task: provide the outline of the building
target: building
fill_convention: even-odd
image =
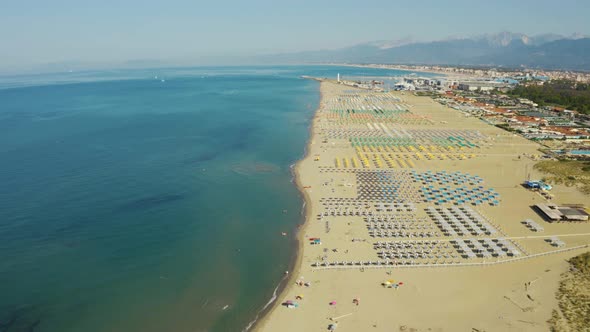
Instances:
[[[565,206],[558,206],[555,204],[536,204],[534,207],[544,218],[550,222],[573,221],[588,221],[589,217],[588,213],[581,207]]]
[[[474,81],[472,82],[466,81],[458,83],[458,89],[466,91],[491,91],[495,89],[503,88],[509,86],[508,84],[498,82],[488,81]]]
[[[416,90],[416,88],[413,84],[405,82],[398,82],[400,83],[396,83],[393,87],[394,90],[399,91],[403,91],[405,90],[412,91]]]

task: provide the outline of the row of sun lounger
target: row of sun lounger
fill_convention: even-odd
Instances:
[[[386,237],[409,238],[417,238],[434,237],[438,236],[438,232],[428,231],[416,231],[412,232],[400,231],[396,231],[374,230],[369,230],[369,236],[374,237],[379,237],[381,238]]]
[[[521,252],[509,241],[501,238],[495,239],[485,238],[487,239],[454,239],[452,242],[459,253],[463,255],[466,258],[472,258],[481,257],[486,258],[495,257],[516,256],[520,256]]]
[[[411,229],[424,230],[430,230],[436,228],[432,225],[428,225],[411,223],[398,223],[391,222],[387,223],[367,223],[367,230],[377,230],[381,229],[386,230],[400,230],[402,229],[407,230]]]
[[[432,218],[434,222],[446,236],[458,236],[471,235],[475,236],[492,235],[497,233],[496,229],[492,226],[478,214],[469,207],[463,207],[459,208],[455,207],[450,208],[442,207],[437,208],[429,207],[426,210],[427,214]]]
[[[522,223],[526,225],[525,226],[533,231],[538,232],[544,231],[544,228],[540,225],[534,221],[530,219],[527,219]]]

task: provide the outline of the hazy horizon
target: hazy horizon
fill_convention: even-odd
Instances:
[[[87,66],[159,64],[163,65],[236,64],[245,57],[269,54],[341,48],[370,41],[408,39],[415,41],[429,41],[510,31],[529,35],[550,34],[590,34],[590,24],[586,19],[590,5],[576,1],[522,1],[515,3],[505,0],[487,3],[477,3],[461,0],[454,1],[452,6],[447,3],[431,1],[397,4],[387,1],[376,1],[366,4],[350,1],[326,1],[318,3],[303,1],[280,4],[265,0],[219,4],[176,0],[163,4],[152,1],[130,1],[122,4],[109,0],[98,3],[84,4],[69,0],[58,0],[48,3],[39,3],[34,6],[20,2],[5,5],[0,15],[0,35],[5,43],[0,54],[0,72],[32,71],[51,68],[67,69]]]

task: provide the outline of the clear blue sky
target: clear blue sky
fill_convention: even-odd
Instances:
[[[276,0],[223,1],[177,0],[160,1],[146,0],[107,0],[95,1],[73,0],[26,0],[16,1],[0,0],[0,69],[63,61],[110,62],[140,59],[186,60],[208,55],[242,55],[335,48],[376,40],[394,40],[409,36],[416,40],[433,40],[456,36],[467,36],[504,31],[519,32],[532,35],[542,33],[570,34],[576,32],[590,35],[590,0],[485,0],[387,1]]]

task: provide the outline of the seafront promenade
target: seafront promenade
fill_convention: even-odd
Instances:
[[[546,322],[556,304],[555,295],[560,275],[567,267],[566,259],[588,250],[590,239],[590,223],[548,223],[531,207],[547,202],[546,197],[526,189],[521,185],[526,178],[542,178],[532,167],[536,161],[525,156],[539,155],[537,144],[436,103],[432,99],[401,92],[372,92],[325,81],[320,84],[322,99],[313,122],[306,156],[296,167],[297,181],[306,199],[306,222],[299,234],[300,254],[296,270],[290,273],[292,279],[271,312],[256,328],[261,331],[324,331],[330,328],[340,331],[391,331],[422,330],[443,331],[472,330],[532,331],[546,329]],[[553,188],[554,202],[590,205],[590,199],[574,189],[558,185]]]

